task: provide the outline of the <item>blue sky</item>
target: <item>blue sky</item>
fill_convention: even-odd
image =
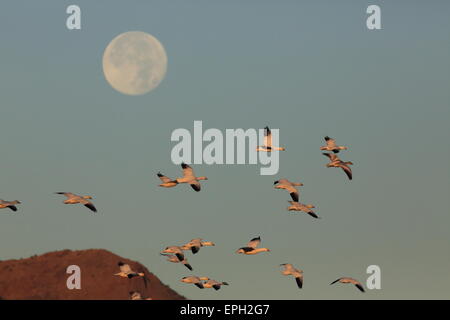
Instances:
[[[449,202],[450,180],[448,167],[450,99],[450,4],[445,1],[106,1],[77,1],[82,11],[82,30],[67,31],[65,8],[74,1],[4,1],[0,6],[2,69],[0,76],[1,109],[1,198],[22,200],[18,215],[0,214],[0,260],[18,258],[60,249],[104,248],[142,263],[176,291],[193,299],[342,299],[449,298]],[[193,120],[202,120],[204,128],[280,128],[280,143],[288,149],[280,155],[280,174],[260,177],[257,165],[194,165],[197,174],[209,176],[200,194],[183,185],[169,190],[158,188],[157,171],[173,176],[181,170],[170,161],[171,132],[179,127],[193,130]],[[104,80],[101,61],[104,49],[116,35],[131,30],[148,32],[160,40],[168,55],[167,76],[156,90],[142,96],[128,96],[118,93]],[[178,282],[189,270],[160,258],[157,253],[167,245],[179,244],[199,236],[218,244],[188,257],[196,273],[231,283],[221,291],[203,290]],[[303,182],[301,199],[316,206],[322,220],[317,221],[305,215],[286,212],[288,194],[273,189],[273,181],[283,177]],[[341,157],[354,163],[354,180],[349,182],[341,171],[325,168],[326,159],[318,150],[327,134],[350,148]],[[382,290],[371,290],[364,296],[350,287],[328,287],[330,282],[343,275],[366,281],[366,268],[373,263],[382,267]],[[68,191],[93,195],[100,213],[93,215],[82,207],[64,206],[54,191]],[[305,271],[305,288],[300,292],[293,281],[279,274],[279,263],[291,263]],[[255,256],[236,255],[234,251],[258,234],[271,252]],[[367,5],[380,4],[382,12],[382,31],[368,31],[365,25]]]

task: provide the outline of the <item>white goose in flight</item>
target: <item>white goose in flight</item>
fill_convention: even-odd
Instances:
[[[185,243],[182,247],[183,250],[191,250],[193,254],[195,254],[199,251],[201,247],[208,246],[215,246],[215,244],[213,242],[209,241],[203,241],[203,239],[200,238],[192,239],[192,240],[186,244]]]
[[[152,298],[146,298],[144,299],[139,292],[135,291],[131,291],[130,293],[129,291],[130,299],[131,300],[152,300]]]
[[[179,261],[185,261],[184,250],[182,247],[178,246],[169,246],[159,253],[164,254],[173,254],[177,257]]]
[[[271,152],[274,151],[283,151],[286,149],[282,147],[274,147],[272,144],[272,134],[268,126],[265,127],[264,136],[264,143],[262,146],[258,146],[256,150],[257,151]]]
[[[158,185],[161,187],[169,188],[174,187],[177,185],[177,182],[170,178],[164,175],[160,172],[158,172],[157,175],[162,182],[162,183]]]
[[[201,186],[199,182],[199,181],[204,180],[208,180],[208,178],[204,176],[196,177],[193,170],[188,164],[182,163],[181,166],[183,170],[183,176],[184,177],[175,179],[173,182],[175,182],[178,184],[182,183],[186,183],[190,184],[193,189],[197,192],[201,191]]]
[[[201,277],[193,276],[189,276],[187,277],[183,277],[180,281],[184,283],[191,283],[197,286],[198,288],[203,289],[204,287],[202,281],[207,281],[210,279],[207,277]]]
[[[320,150],[327,151],[331,151],[335,153],[339,153],[341,149],[342,150],[347,150],[348,148],[344,146],[338,146],[336,145],[336,141],[328,136],[327,136],[324,138],[326,142],[326,146],[324,146],[320,147]]]
[[[211,279],[209,279],[209,280],[203,283],[204,288],[215,288],[213,289],[218,290],[220,289],[222,285],[230,285],[226,282],[219,282],[215,280]]]
[[[343,283],[346,284],[352,284],[356,286],[361,292],[365,292],[363,285],[358,281],[352,278],[346,277],[342,277],[332,282],[330,285],[332,285],[337,282]]]
[[[330,160],[330,162],[325,166],[328,167],[334,167],[341,168],[346,174],[350,181],[351,179],[352,181],[352,171],[350,167],[349,166],[354,164],[351,162],[345,162],[340,159],[336,154],[327,153],[323,153],[323,155],[327,156]]]
[[[261,252],[270,252],[270,249],[266,248],[257,248],[258,246],[261,242],[261,239],[258,235],[258,237],[251,239],[250,242],[248,242],[246,247],[242,247],[237,250],[236,253],[241,254],[249,255],[253,255],[257,254]]]
[[[67,204],[78,204],[78,203],[82,204],[94,212],[97,212],[97,210],[91,201],[87,200],[93,198],[90,196],[82,196],[67,192],[56,192],[56,194],[60,194],[65,196],[68,198],[62,203]]]
[[[308,204],[307,205],[294,201],[287,201],[292,205],[287,208],[288,211],[300,211],[304,212],[317,219],[319,219],[318,215],[311,209],[316,207],[315,206]]]
[[[16,204],[21,204],[21,202],[17,200],[9,201],[7,201],[0,199],[0,209],[7,208],[8,208],[13,211],[16,212],[17,210]]]
[[[129,265],[124,263],[120,261],[118,264],[120,271],[119,273],[113,274],[117,276],[130,278],[130,279],[134,277],[142,277],[146,276],[142,273],[134,272]]]
[[[193,269],[189,263],[188,263],[187,259],[181,260],[175,255],[170,254],[160,253],[161,255],[166,257],[167,259],[167,261],[175,263],[182,263],[187,268],[192,271]]]
[[[303,186],[303,183],[298,183],[290,182],[289,180],[285,179],[281,179],[274,182],[275,187],[273,188],[279,189],[283,189],[287,190],[290,194],[293,200],[298,202],[299,200],[299,194],[298,190],[295,186]]]
[[[284,267],[284,268],[281,272],[282,274],[287,276],[290,275],[294,276],[295,279],[298,287],[301,289],[303,284],[303,271],[298,269],[295,269],[292,264],[285,263],[287,264],[283,264],[279,265]]]
[[[147,280],[145,274],[142,272],[137,272],[133,271],[129,265],[124,263],[120,261],[118,264],[120,271],[119,273],[114,274],[114,275],[122,277],[127,277],[125,278],[131,279],[135,277],[142,277],[144,282],[145,287],[147,287]]]

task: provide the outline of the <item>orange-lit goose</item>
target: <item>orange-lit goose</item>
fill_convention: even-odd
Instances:
[[[94,212],[97,212],[97,210],[93,204],[93,203],[88,200],[93,198],[90,196],[82,196],[67,192],[56,192],[56,194],[60,194],[65,196],[68,198],[62,203],[67,204],[82,204]]]
[[[213,242],[209,241],[203,241],[203,239],[200,238],[192,239],[192,240],[186,244],[185,243],[182,247],[183,250],[191,250],[193,254],[195,254],[199,251],[201,247],[208,246],[215,246],[215,244]]]
[[[316,207],[315,206],[308,204],[307,205],[294,201],[287,201],[292,205],[287,208],[288,211],[299,211],[304,212],[317,219],[318,218],[319,218],[316,213],[311,209]]]
[[[270,249],[266,248],[257,248],[260,243],[261,243],[261,238],[259,237],[257,237],[252,239],[248,242],[246,247],[242,247],[237,250],[236,253],[241,254],[250,255],[254,255],[263,252],[270,252]]]
[[[354,164],[351,162],[345,162],[340,159],[336,154],[324,153],[322,154],[326,156],[330,159],[330,162],[325,166],[328,167],[334,167],[341,168],[346,174],[350,181],[351,179],[352,181],[352,171],[350,167],[349,166]]]
[[[282,147],[274,147],[272,144],[272,135],[271,131],[268,126],[265,127],[264,136],[264,143],[262,146],[258,146],[256,150],[257,151],[269,152],[276,151],[283,151],[286,149]]]
[[[161,255],[166,257],[167,259],[167,261],[175,263],[182,263],[187,268],[192,271],[193,270],[192,266],[188,263],[187,259],[185,258],[182,260],[181,260],[175,255],[170,254],[160,253]]]
[[[181,166],[183,170],[183,177],[181,178],[177,178],[174,182],[178,183],[176,184],[185,183],[190,184],[190,186],[197,192],[201,191],[201,186],[199,182],[199,181],[204,180],[208,180],[208,178],[204,176],[196,177],[194,172],[193,170],[188,164],[182,163]]]
[[[342,277],[332,282],[330,285],[332,285],[337,282],[343,283],[346,284],[352,284],[356,286],[361,292],[365,292],[363,285],[358,281],[352,278],[346,277]]]
[[[294,276],[295,279],[298,287],[301,289],[303,284],[303,271],[298,269],[295,269],[292,264],[285,263],[287,264],[283,264],[279,265],[284,267],[284,268],[281,272],[282,274],[287,276],[290,275]]]
[[[187,277],[183,277],[180,281],[184,283],[190,283],[196,285],[198,288],[203,289],[204,287],[202,281],[207,281],[210,279],[207,277],[201,277],[193,276],[189,276]]]
[[[17,210],[16,204],[21,204],[21,202],[17,200],[9,201],[1,200],[0,198],[0,209],[7,208],[8,208],[13,211],[16,212]]]
[[[326,146],[324,146],[320,147],[320,150],[327,151],[331,151],[335,153],[339,153],[340,150],[347,150],[348,148],[344,146],[338,146],[336,145],[336,141],[328,136],[327,136],[324,138],[326,142]]]
[[[274,182],[274,188],[278,189],[282,189],[286,190],[290,193],[291,197],[294,201],[299,201],[299,194],[298,190],[295,186],[303,186],[303,183],[295,183],[290,181],[286,179],[281,179]]]

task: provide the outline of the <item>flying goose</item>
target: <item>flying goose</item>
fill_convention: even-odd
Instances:
[[[174,182],[177,184],[183,183],[187,183],[190,184],[193,189],[197,192],[201,191],[201,186],[199,182],[201,180],[208,180],[208,178],[204,176],[198,177],[196,177],[193,170],[188,164],[182,163],[181,166],[183,170],[183,176],[182,178],[178,178],[170,182]]]
[[[330,285],[332,285],[337,282],[344,283],[349,283],[355,285],[361,292],[365,292],[363,285],[358,281],[352,278],[346,277],[342,277],[332,282]]]
[[[134,272],[128,264],[124,264],[122,261],[118,262],[118,265],[120,269],[120,272],[115,274],[114,275],[122,277],[126,277],[130,279],[134,277],[144,277],[145,280],[145,276],[144,273],[142,273]]]
[[[184,277],[179,281],[186,283],[191,283],[197,286],[198,288],[203,289],[204,287],[202,281],[207,281],[210,279],[207,277],[200,277],[194,276],[190,276],[188,277]]]
[[[12,211],[16,212],[17,210],[16,204],[21,204],[21,202],[17,200],[9,201],[7,201],[0,199],[0,209],[7,208],[11,209]]]
[[[292,264],[285,263],[287,264],[283,264],[279,265],[284,267],[284,268],[281,272],[282,274],[287,276],[290,275],[294,276],[295,279],[298,287],[301,289],[303,284],[303,271],[301,270],[295,269]]]
[[[337,146],[335,140],[331,138],[328,136],[324,137],[324,138],[326,142],[326,146],[324,146],[320,147],[320,150],[327,151],[331,151],[335,153],[339,153],[341,149],[342,150],[347,150],[348,148],[344,146]]]
[[[276,147],[272,146],[272,136],[271,131],[268,126],[265,127],[264,136],[264,143],[262,146],[258,146],[256,150],[257,151],[271,152],[274,151],[283,151],[286,149],[282,147]]]
[[[319,218],[316,213],[311,209],[316,207],[315,206],[308,204],[307,205],[294,201],[287,201],[292,205],[287,208],[288,211],[301,211],[306,213],[313,217],[318,219]]]
[[[250,242],[248,242],[246,247],[239,248],[235,253],[249,255],[253,255],[257,254],[261,252],[270,252],[270,249],[266,248],[257,248],[261,241],[261,239],[258,235],[258,237],[251,239]]]
[[[340,159],[336,154],[327,153],[323,153],[323,155],[327,156],[330,160],[330,162],[325,166],[328,167],[337,167],[343,169],[343,170],[346,174],[348,176],[349,180],[352,180],[352,171],[350,167],[349,166],[354,164],[351,162],[345,162]]]
[[[139,292],[135,291],[131,291],[130,293],[129,291],[130,299],[131,300],[152,300],[152,298],[146,298],[144,299]]]
[[[65,196],[68,198],[62,203],[67,204],[78,204],[78,203],[82,204],[94,212],[97,212],[97,210],[91,201],[87,200],[93,198],[90,196],[82,196],[71,193],[65,192],[57,192],[54,194],[60,194]]]
[[[178,246],[167,246],[162,252],[161,250],[161,254],[165,254],[170,253],[168,254],[173,254],[177,257],[180,262],[185,260],[185,258],[183,250],[184,250],[182,247]]]
[[[162,182],[162,183],[158,185],[161,187],[170,188],[176,186],[177,184],[177,182],[170,178],[164,175],[160,172],[158,172],[157,175]]]
[[[219,282],[215,280],[211,279],[207,280],[209,281],[203,283],[204,288],[214,288],[216,291],[220,289],[222,285],[230,285],[226,282]]]
[[[180,263],[180,262],[190,270],[192,271],[193,269],[189,263],[188,263],[187,259],[181,260],[175,255],[170,254],[160,253],[163,256],[167,257],[167,261],[175,263]]]
[[[195,238],[197,239],[192,239],[191,241],[184,245],[182,247],[183,250],[191,250],[193,254],[195,254],[199,251],[201,247],[206,246],[215,246],[215,244],[213,242],[209,241],[203,241],[203,239],[199,238]]]
[[[147,279],[144,273],[142,272],[137,272],[133,271],[129,265],[119,261],[118,264],[120,271],[119,273],[115,273],[114,275],[122,277],[127,277],[125,278],[131,279],[135,277],[142,277],[142,280],[143,278],[145,288],[147,288]]]
[[[295,187],[298,186],[303,186],[303,183],[298,183],[290,182],[289,180],[285,179],[281,179],[274,182],[275,187],[273,188],[279,189],[283,189],[288,190],[293,200],[298,202],[299,200],[299,193],[297,188]]]

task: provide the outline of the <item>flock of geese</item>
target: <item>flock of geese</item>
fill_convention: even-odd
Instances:
[[[169,262],[182,264],[191,271],[194,270],[185,255],[184,251],[191,251],[192,254],[197,254],[202,247],[211,247],[216,245],[213,242],[204,240],[200,238],[196,238],[184,244],[176,246],[169,246],[160,252],[160,255],[166,257]],[[314,205],[300,203],[298,187],[304,186],[301,182],[292,182],[287,179],[280,179],[274,182],[274,188],[288,191],[292,200],[289,200],[290,206],[286,209],[289,211],[301,211],[317,219],[320,217],[313,211]],[[196,176],[192,167],[185,163],[181,164],[183,176],[178,178],[172,179],[158,171],[157,175],[162,182],[159,186],[165,188],[172,188],[182,184],[188,184],[197,192],[201,191],[201,186],[200,181],[209,180],[204,176]],[[352,171],[350,167],[353,163],[348,161],[342,161],[337,154],[342,150],[347,150],[347,147],[337,145],[335,140],[327,136],[325,138],[326,146],[319,147],[330,160],[326,167],[342,168],[349,180],[352,180]],[[208,277],[188,276],[181,278],[181,282],[196,285],[199,289],[210,288],[218,290],[224,285],[228,285],[228,283],[223,281],[217,281]],[[92,201],[92,197],[87,195],[79,195],[68,192],[55,192],[55,194],[63,195],[67,198],[62,202],[65,204],[81,204],[93,212],[98,212]],[[259,247],[262,239],[258,236],[250,240],[246,245],[236,250],[236,254],[251,255],[255,255],[264,252],[270,252],[270,249]],[[133,271],[129,265],[119,261],[118,265],[120,272],[113,275],[130,279],[136,277],[142,277],[147,288],[147,282],[146,275],[141,272]],[[300,290],[303,286],[303,271],[295,268],[292,264],[287,263],[283,263],[281,273],[286,276],[293,276]],[[285,151],[285,148],[272,145],[272,135],[269,128],[265,126],[264,137],[264,144],[257,147],[256,151],[263,152]],[[360,282],[352,278],[346,277],[342,277],[332,282],[330,285],[337,283],[350,284],[354,285],[362,292],[364,292],[364,287]],[[10,201],[0,200],[0,209],[7,208],[15,212],[18,210],[16,206],[22,203],[18,200]],[[135,290],[129,293],[131,300],[151,300],[151,298],[143,298],[140,293]]]
[[[190,251],[194,254],[198,253],[201,247],[208,246],[216,246],[213,242],[197,238],[187,243],[180,245],[167,247],[159,253],[166,257],[169,262],[182,264],[192,272],[193,268],[186,258],[185,251]],[[298,187],[303,186],[303,183],[290,181],[287,179],[280,179],[274,182],[274,188],[288,191],[292,200],[289,201],[290,205],[287,209],[289,211],[301,211],[317,219],[321,218],[313,211],[315,205],[300,203]],[[173,179],[159,172],[157,174],[162,183],[158,186],[165,188],[173,188],[180,184],[184,183],[188,184],[197,192],[201,191],[200,180],[209,180],[203,176],[197,177],[192,167],[185,163],[181,163],[183,177],[179,178]],[[352,180],[352,171],[350,167],[353,163],[341,160],[337,155],[341,150],[347,150],[347,147],[337,145],[335,140],[326,135],[325,140],[326,145],[319,148],[326,152],[322,153],[329,158],[330,162],[325,165],[328,167],[341,168],[345,173],[349,180]],[[208,288],[220,289],[222,285],[228,285],[228,282],[219,282],[208,277],[192,276],[187,276],[180,279],[182,283],[192,284],[201,289]],[[255,255],[264,252],[270,252],[270,249],[263,247],[259,247],[261,243],[261,237],[258,236],[250,240],[246,245],[236,250],[236,254],[251,255]],[[256,151],[263,152],[286,151],[285,147],[272,146],[272,135],[270,129],[266,126],[264,134],[264,144],[257,147]],[[286,276],[293,276],[300,290],[303,286],[303,271],[295,268],[292,264],[287,263],[283,263],[281,273]],[[363,285],[358,281],[352,278],[346,277],[342,277],[332,282],[330,285],[337,283],[352,284],[356,286],[361,292],[365,292]]]

